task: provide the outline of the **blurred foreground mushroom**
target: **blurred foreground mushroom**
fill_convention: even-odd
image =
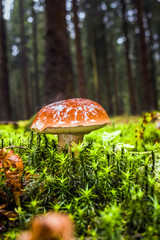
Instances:
[[[22,234],[18,236],[17,240],[73,240],[74,230],[73,226],[73,222],[71,220],[66,214],[58,213],[50,213],[48,214],[36,217],[35,218],[32,223],[31,228],[31,230],[29,231],[22,232]]]
[[[16,155],[13,150],[10,150],[7,152],[6,148],[2,148],[4,149],[0,149],[0,162],[2,162],[2,171],[4,168],[4,173],[7,180],[6,181],[7,185],[11,188],[14,198],[16,206],[20,206],[20,202],[21,188],[22,188],[21,183],[21,176],[23,172],[23,162],[19,155]]]
[[[58,134],[58,143],[61,148],[65,147],[65,145],[71,146],[73,142],[78,144],[82,142],[84,134],[87,134],[94,130],[98,129],[105,126],[106,124],[110,122],[109,118],[106,112],[103,107],[94,101],[87,99],[77,98],[72,99],[64,100],[50,104],[42,108],[37,114],[30,128],[36,131],[36,132],[43,133]]]

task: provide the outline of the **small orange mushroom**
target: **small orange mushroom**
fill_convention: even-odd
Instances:
[[[73,240],[74,230],[73,226],[73,222],[71,220],[66,214],[58,213],[50,213],[48,214],[36,217],[35,218],[32,223],[30,231],[22,232],[22,233],[18,238],[17,240],[44,240],[48,239],[53,240]]]
[[[21,186],[21,176],[23,172],[23,162],[19,155],[15,155],[13,150],[9,150],[7,153],[7,150],[4,148],[0,150],[0,161],[2,164],[2,172],[4,168],[4,170],[5,176],[7,180],[7,184],[11,189],[17,206],[20,206],[20,202]]]

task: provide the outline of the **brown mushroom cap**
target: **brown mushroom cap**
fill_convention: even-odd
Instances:
[[[94,101],[87,99],[77,98],[72,99],[64,100],[50,104],[42,108],[37,114],[30,128],[38,132],[44,133],[63,134],[75,134],[88,133],[93,130],[100,128],[104,126],[110,122],[109,118],[106,112],[103,107]]]

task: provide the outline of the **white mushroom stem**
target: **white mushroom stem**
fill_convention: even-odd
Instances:
[[[78,144],[82,142],[83,140],[83,136],[85,135],[81,134],[58,134],[58,144],[60,148],[64,148],[66,145],[70,147],[72,147],[72,143],[74,143]]]

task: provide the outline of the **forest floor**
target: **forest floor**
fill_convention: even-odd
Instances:
[[[118,123],[123,124],[127,124],[131,122],[134,123],[138,123],[141,117],[142,119],[142,116],[138,115],[121,115],[119,116],[112,117],[110,118],[112,123],[113,122],[116,124],[120,124]]]
[[[11,146],[20,146],[24,148],[15,148],[10,153],[8,149],[6,150],[19,165],[14,165],[14,161],[0,153],[0,192],[1,196],[0,201],[0,239],[7,240],[15,240],[17,235],[20,231],[28,228],[30,220],[37,214],[43,214],[48,211],[58,211],[68,213],[72,216],[75,224],[76,236],[81,239],[89,239],[96,240],[100,239],[111,240],[145,239],[143,240],[157,239],[160,234],[159,222],[160,216],[160,171],[159,167],[160,157],[160,130],[156,128],[153,118],[152,113],[147,113],[143,116],[131,116],[125,115],[121,116],[111,117],[111,124],[103,128],[84,136],[84,140],[82,145],[75,145],[70,152],[67,148],[62,151],[58,151],[58,142],[57,137],[50,134],[39,134],[29,131],[31,120],[25,121],[21,121],[18,127],[13,125],[0,126],[0,148]],[[15,182],[18,187],[15,189]],[[73,153],[78,151],[78,155]]]

